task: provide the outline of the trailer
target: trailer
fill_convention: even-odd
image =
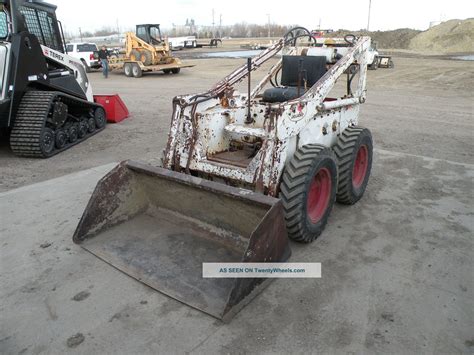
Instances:
[[[195,65],[184,64],[177,58],[173,58],[173,62],[154,65],[146,65],[142,61],[136,60],[131,59],[126,57],[120,58],[111,58],[109,61],[109,66],[110,70],[122,70],[127,77],[132,77],[139,78],[145,73],[156,72],[161,71],[166,74],[178,74],[181,68],[192,67]]]
[[[162,38],[159,24],[140,24],[136,26],[136,32],[126,32],[125,55],[121,57],[110,58],[109,63],[110,70],[122,70],[127,77],[132,77],[139,78],[146,72],[151,72],[162,71],[166,74],[178,74],[181,68],[188,67],[192,67],[195,65],[185,65],[177,58],[172,56],[170,47],[168,41]]]

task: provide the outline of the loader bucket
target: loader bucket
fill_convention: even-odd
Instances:
[[[284,220],[283,209],[280,200],[260,194],[164,169],[125,160],[99,181],[74,234],[73,241],[118,269],[153,288],[184,303],[225,321],[229,319],[270,282],[261,278],[202,278],[202,262],[284,262],[290,257],[290,250]]]
[[[104,107],[106,114],[107,121],[111,123],[116,123],[120,122],[129,116],[129,112],[127,107],[123,101],[117,93],[112,95],[94,95],[94,101],[100,104]]]

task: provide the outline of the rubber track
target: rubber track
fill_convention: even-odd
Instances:
[[[67,103],[68,105],[81,106],[85,108],[98,107],[99,105],[59,92],[51,91],[28,91],[23,97],[18,108],[10,138],[10,143],[12,151],[18,156],[43,158],[52,156],[71,147],[76,144],[86,139],[105,128],[97,129],[94,132],[86,134],[83,138],[79,139],[72,143],[68,142],[63,148],[54,150],[50,155],[44,155],[41,150],[40,145],[41,135],[46,123],[46,120],[50,111],[50,107],[55,97],[61,96],[63,102]]]
[[[336,198],[338,202],[349,204],[351,203],[351,197],[349,189],[352,187],[351,166],[354,149],[360,135],[364,128],[360,127],[347,127],[341,134],[336,144],[333,148],[337,158],[339,171],[338,188]]]
[[[323,150],[327,149],[327,147],[316,144],[304,146],[297,150],[294,156],[290,161],[285,169],[281,186],[281,194],[280,194],[285,212],[285,216],[288,234],[291,239],[301,242],[307,242],[312,239],[302,233],[304,229],[302,225],[306,218],[301,208],[304,203],[305,193],[305,182],[313,161]]]

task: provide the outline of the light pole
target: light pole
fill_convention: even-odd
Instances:
[[[271,25],[270,18],[270,14],[267,14],[268,20],[268,38],[272,37],[271,36]]]
[[[369,31],[370,21],[371,5],[371,0],[369,0],[369,4],[368,15],[367,30],[368,31]]]

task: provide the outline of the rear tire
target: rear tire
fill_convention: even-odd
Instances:
[[[142,70],[138,64],[136,63],[135,62],[132,66],[132,72],[134,77],[136,78],[140,78],[142,75]]]
[[[179,73],[181,68],[174,68],[170,70],[172,71],[171,72],[174,74],[178,74]]]
[[[337,201],[342,204],[353,205],[362,197],[366,189],[370,175],[373,155],[373,145],[371,133],[368,129],[356,126],[346,128],[339,136],[334,149],[338,162],[339,173],[337,197]]]
[[[132,77],[133,75],[132,68],[132,64],[130,63],[125,63],[123,68],[124,70],[124,74],[128,77]]]
[[[280,194],[283,204],[288,235],[293,240],[306,243],[312,242],[321,234],[324,229],[335,201],[337,184],[337,167],[336,158],[331,148],[316,144],[310,144],[298,149],[292,159],[288,162],[283,175]]]
[[[171,69],[164,69],[163,72],[165,74],[171,74]]]
[[[146,66],[151,65],[152,63],[152,54],[151,52],[147,50],[144,50],[140,52],[140,61]]]

